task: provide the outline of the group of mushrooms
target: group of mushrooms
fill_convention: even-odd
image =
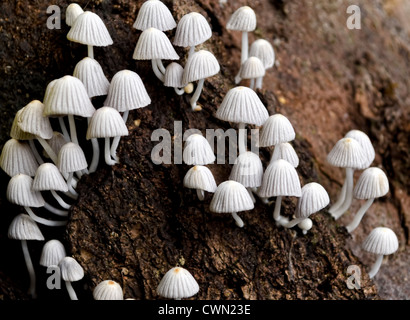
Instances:
[[[113,43],[108,30],[99,16],[73,3],[66,8],[66,22],[71,28],[66,37],[71,41],[87,45],[89,55],[76,64],[73,74],[51,81],[46,88],[43,101],[33,100],[17,112],[10,131],[11,139],[5,143],[0,156],[0,167],[11,177],[7,189],[7,199],[12,203],[23,207],[28,214],[19,214],[11,222],[8,233],[9,238],[20,240],[30,279],[30,295],[34,298],[36,294],[35,274],[26,240],[45,240],[36,223],[50,226],[65,226],[68,220],[51,220],[36,215],[32,209],[42,207],[51,213],[64,218],[68,216],[72,201],[77,199],[76,185],[82,175],[94,172],[98,166],[100,155],[98,138],[104,138],[104,160],[107,165],[113,165],[119,161],[116,151],[121,137],[129,134],[126,123],[130,110],[146,107],[152,102],[139,75],[131,70],[120,70],[109,82],[94,55],[93,46],[107,46]],[[200,134],[192,134],[187,138],[183,154],[184,163],[194,166],[186,173],[183,183],[185,187],[196,189],[199,200],[205,200],[205,192],[214,193],[210,205],[210,210],[217,213],[230,213],[239,227],[245,226],[238,212],[254,209],[255,194],[267,205],[270,197],[276,197],[273,218],[277,225],[289,228],[297,226],[306,234],[313,224],[310,215],[323,209],[329,204],[329,195],[319,183],[311,182],[302,187],[296,169],[300,161],[290,142],[295,139],[295,132],[289,120],[281,114],[270,115],[254,90],[261,88],[264,72],[275,64],[274,48],[264,38],[254,41],[249,50],[248,33],[256,29],[256,13],[247,5],[236,10],[228,21],[227,29],[242,32],[241,65],[234,84],[239,84],[242,79],[250,79],[250,87],[236,86],[228,91],[215,115],[218,119],[237,124],[239,153],[228,180],[217,186],[211,171],[206,165],[215,162],[215,156],[209,142]],[[133,27],[141,31],[133,56],[134,60],[150,60],[154,74],[165,86],[174,88],[178,95],[193,93],[193,81],[199,81],[190,101],[193,112],[203,108],[197,104],[205,79],[219,73],[220,65],[214,55],[205,49],[195,51],[195,47],[203,43],[213,35],[205,17],[195,11],[184,15],[177,24],[168,8],[160,0],[146,0],[141,7]],[[374,158],[371,143],[363,132],[354,129],[329,152],[328,161],[334,166],[346,168],[346,180],[338,200],[329,210],[336,220],[349,209],[353,196],[367,201],[347,228],[350,233],[355,229],[374,199],[388,193],[388,182],[382,170],[374,167],[364,170],[353,191],[353,170],[368,168]],[[53,238],[44,245],[39,265],[59,268],[71,300],[78,299],[70,282],[81,280],[84,275],[83,267],[73,258],[67,255],[63,243]],[[190,297],[198,293],[199,287],[193,276],[183,267],[174,267],[165,274],[157,289],[158,295],[175,300]],[[376,274],[384,255],[397,251],[398,243],[395,233],[387,228],[375,228],[363,244],[364,249],[380,256],[370,273],[371,277]],[[247,150],[247,125],[260,127],[259,147],[273,148],[269,165],[264,172],[259,155]],[[104,280],[93,289],[94,300],[123,300],[124,296],[120,285],[112,280]],[[93,154],[89,165],[77,135],[75,117],[87,119],[86,139],[91,141]],[[165,67],[162,60],[180,60],[165,32],[176,28],[173,45],[190,49],[184,67],[173,61]],[[281,215],[282,197],[298,197],[293,219]],[[91,98],[107,95],[103,107],[95,109]],[[51,118],[56,118],[61,130],[56,132],[51,125]],[[59,207],[46,202],[53,197]]]

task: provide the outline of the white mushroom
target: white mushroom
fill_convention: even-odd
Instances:
[[[177,25],[170,11],[162,1],[156,0],[149,0],[144,2],[140,8],[136,19],[133,25],[134,28],[143,31],[152,27],[162,31],[166,31],[174,29]]]
[[[196,189],[199,200],[204,201],[205,191],[209,192],[214,193],[217,187],[215,180],[211,171],[207,167],[199,165],[196,165],[190,169],[189,169],[184,178],[183,183],[184,187],[190,188],[192,189]]]
[[[195,279],[189,271],[181,267],[174,267],[167,272],[163,277],[160,282],[157,288],[157,292],[160,296],[171,299],[180,300],[183,298],[188,298],[193,296],[198,293],[199,289],[199,285]]]
[[[250,79],[250,88],[254,90],[256,89],[255,86],[255,81],[265,75],[265,69],[262,62],[259,58],[252,56],[251,55],[242,65],[240,71],[240,77],[243,79]]]
[[[7,141],[4,145],[0,157],[0,167],[11,177],[16,175],[20,173],[25,174],[30,176],[34,176],[39,165],[34,156],[29,146],[26,142],[17,140],[13,138]]]
[[[104,73],[100,64],[94,58],[86,57],[77,63],[73,72],[73,76],[81,80],[83,83],[90,98],[94,97],[99,96],[107,95],[110,84]]]
[[[72,3],[68,5],[65,12],[65,20],[67,25],[71,27],[78,16],[84,12],[82,8],[76,3]]]
[[[264,66],[265,70],[266,70],[273,67],[275,62],[275,55],[273,47],[267,40],[263,39],[258,39],[252,43],[250,49],[249,56],[254,56],[259,58],[262,62]],[[262,87],[263,81],[263,77],[261,77],[257,79],[255,87],[257,89],[261,89]]]
[[[101,282],[94,288],[93,293],[93,298],[96,300],[124,300],[123,293],[123,291],[120,285],[116,282],[112,280],[105,280]]]
[[[58,266],[58,265],[62,259],[66,256],[66,251],[63,244],[58,240],[56,239],[52,239],[45,243],[42,250],[39,263],[43,266],[47,267],[54,266]]]
[[[164,86],[169,87],[173,87],[175,91],[178,95],[181,95],[185,93],[185,88],[187,84],[182,83],[183,78],[183,74],[184,70],[182,66],[176,62],[172,62],[166,67],[164,77]]]
[[[275,146],[275,149],[277,149],[277,153],[275,156],[279,159],[283,159],[287,161],[292,164],[295,168],[297,168],[299,164],[299,159],[294,149],[291,144],[287,142],[283,142]],[[270,161],[270,162],[275,161],[272,157]]]
[[[191,134],[186,140],[183,152],[183,160],[186,164],[191,165],[205,165],[210,164],[214,162],[216,158],[210,145],[206,138],[199,134]]]
[[[65,282],[68,293],[71,300],[78,300],[76,293],[71,283],[77,281],[81,280],[84,276],[84,271],[82,267],[74,258],[70,257],[64,257],[59,264],[60,269],[62,278]]]

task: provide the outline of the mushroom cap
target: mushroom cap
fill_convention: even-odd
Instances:
[[[229,179],[236,181],[240,183],[246,187],[258,187],[262,184],[263,170],[263,166],[261,161],[258,155],[252,152],[248,151],[239,155],[235,161],[231,171]]]
[[[88,165],[83,151],[80,146],[72,142],[68,142],[61,148],[58,154],[57,166],[61,173],[68,173],[82,170],[87,168]]]
[[[62,279],[65,281],[73,282],[81,280],[84,276],[84,271],[82,267],[74,258],[66,256],[60,261],[59,265]]]
[[[187,298],[192,296],[196,294],[199,290],[199,285],[195,279],[189,271],[181,267],[174,267],[167,272],[163,277],[160,282],[157,288],[157,293],[161,296],[167,298],[174,299],[178,299]]]
[[[184,187],[194,189],[198,189],[213,193],[217,188],[216,182],[212,173],[206,166],[196,165],[188,170],[184,178],[183,183]]]
[[[371,167],[364,170],[360,176],[357,182],[354,190],[354,194],[355,198],[360,199],[369,199],[378,198],[383,196],[387,194],[389,190],[389,182],[387,177],[383,170],[379,168],[375,167]]]
[[[219,63],[215,57],[212,53],[206,50],[200,50],[195,52],[191,55],[186,63],[183,74],[182,82],[187,83],[210,77],[216,74],[220,71],[220,67]]]
[[[89,11],[85,11],[76,18],[67,35],[67,39],[71,41],[80,43],[86,45],[90,45],[94,46],[103,47],[113,44],[113,41],[104,23],[100,17],[96,14]]]
[[[275,59],[275,55],[273,46],[267,40],[263,39],[258,39],[251,44],[250,49],[249,56],[253,56],[258,57],[263,63],[265,70],[274,66]]]
[[[23,131],[18,124],[20,116],[23,111],[25,107],[19,109],[16,114],[13,121],[10,131],[10,137],[19,140],[31,140],[35,138],[34,135],[28,132]]]
[[[6,194],[8,201],[14,204],[25,207],[40,207],[44,206],[45,202],[40,192],[32,189],[33,180],[30,176],[23,174],[17,174],[11,178],[8,184]]]
[[[291,141],[295,139],[295,132],[293,127],[288,118],[280,114],[276,114],[269,117],[263,125],[260,133],[259,146],[262,147],[275,146],[281,143],[287,142]]]
[[[91,117],[95,110],[88,95],[87,91],[82,81],[74,76],[67,75],[48,84],[44,100],[44,109],[43,116],[56,116],[75,115],[85,117]]]
[[[250,210],[254,208],[254,203],[247,190],[242,184],[236,181],[231,180],[227,180],[219,185],[214,194],[210,204],[210,211],[218,213],[229,213]]]
[[[151,27],[143,31],[140,36],[137,42],[133,55],[133,59],[138,60],[151,60],[155,59],[174,60],[179,60],[179,57],[165,33],[155,28]]]
[[[355,139],[351,138],[341,138],[336,144],[327,156],[327,160],[332,166],[357,169],[362,169],[367,162],[367,159],[362,147],[360,145]]]
[[[217,110],[215,115],[218,119],[231,122],[253,124],[260,127],[269,117],[268,111],[259,98],[255,91],[247,87],[242,86],[238,86],[229,90],[225,96],[220,106]]]
[[[101,282],[94,288],[93,292],[93,296],[95,300],[124,300],[123,295],[123,291],[120,285],[116,282],[112,280],[105,280]]]
[[[40,258],[40,265],[47,267],[54,265],[58,266],[58,265],[62,259],[66,256],[66,251],[63,244],[58,240],[54,239],[53,239],[51,240],[50,240],[44,244]]]
[[[22,109],[17,120],[18,125],[22,131],[27,132],[35,136],[38,136],[44,139],[50,139],[53,134],[53,130],[50,121],[48,117],[43,116],[44,108],[43,103],[38,100],[33,100]]]
[[[57,167],[52,163],[47,162],[40,165],[37,170],[33,181],[32,188],[35,191],[41,191],[52,190],[64,192],[68,192],[68,187],[66,182]]]
[[[197,12],[190,12],[182,17],[178,23],[173,43],[174,45],[182,47],[192,47],[200,44],[212,37],[212,31],[209,24],[203,15]]]
[[[363,250],[367,251],[374,254],[381,255],[388,255],[392,254],[397,251],[399,246],[398,239],[394,231],[389,228],[385,227],[378,227],[373,229],[364,241],[362,245]]]
[[[232,15],[229,20],[226,27],[229,30],[235,30],[245,32],[250,32],[255,30],[257,22],[256,15],[253,9],[248,6],[245,6],[238,8]]]
[[[186,164],[191,165],[206,165],[214,162],[216,158],[210,144],[205,137],[200,134],[191,134],[186,140],[185,146],[183,152],[183,160]]]
[[[174,29],[177,25],[170,11],[165,4],[160,1],[156,0],[148,0],[143,3],[138,12],[138,14],[133,26],[135,29],[143,31],[149,28],[153,27],[162,31],[166,31]]]
[[[43,235],[40,230],[37,224],[29,215],[25,214],[18,214],[12,221],[8,229],[8,238],[18,240],[37,240],[41,241],[45,240]]]
[[[50,146],[55,153],[57,156],[62,146],[68,142],[65,138],[63,134],[59,132],[55,131],[53,132],[53,136],[47,141]]]
[[[96,138],[104,138],[120,136],[124,136],[128,135],[128,130],[126,125],[122,117],[118,111],[111,107],[105,106],[96,110],[89,123],[86,136],[87,139]]]
[[[279,149],[278,150],[278,159],[283,159],[289,162],[290,164],[296,168],[299,164],[299,159],[294,149],[290,143],[286,142],[278,144],[274,147]],[[274,161],[272,157],[271,162]]]
[[[72,3],[67,6],[65,14],[65,20],[67,25],[71,27],[78,16],[84,12],[84,10],[76,3]]]
[[[172,62],[166,67],[164,77],[164,86],[168,87],[181,88],[186,86],[187,85],[182,82],[184,69],[181,65],[175,62]]]
[[[31,176],[34,176],[39,165],[32,152],[29,145],[25,142],[17,140],[13,138],[7,141],[4,145],[0,157],[0,167],[11,177],[21,173]]]
[[[263,177],[261,186],[258,192],[259,196],[263,197],[282,196],[290,196],[301,197],[302,193],[301,190],[300,181],[296,170],[290,163],[283,159],[279,159],[270,163],[266,169]]]
[[[375,158],[375,151],[370,139],[369,138],[365,132],[358,130],[350,130],[345,136],[345,138],[352,138],[356,140],[361,146],[362,147],[367,159],[367,162],[365,163],[363,168],[365,168],[369,167]]]
[[[244,79],[253,79],[257,78],[262,77],[265,75],[265,68],[262,62],[258,57],[252,56],[251,56],[243,63],[240,69],[240,77]]]
[[[95,59],[89,57],[85,57],[80,61],[76,64],[73,74],[73,76],[81,80],[83,83],[90,98],[97,96],[107,95],[110,84],[108,80],[105,76],[101,66]]]
[[[301,196],[298,201],[295,214],[296,218],[308,218],[310,215],[319,211],[328,205],[330,201],[329,196],[326,190],[319,183],[311,182],[302,187],[301,192]]]
[[[120,112],[123,112],[144,107],[150,104],[151,100],[139,75],[135,72],[128,70],[122,70],[117,72],[112,79],[104,105],[112,107],[116,109]]]

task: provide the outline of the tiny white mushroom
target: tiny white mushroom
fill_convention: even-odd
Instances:
[[[171,62],[166,68],[164,76],[164,86],[169,87],[173,87],[175,91],[178,95],[181,95],[185,93],[184,89],[187,85],[182,82],[184,69],[181,65],[175,62]]]
[[[78,300],[76,293],[71,283],[77,281],[81,280],[84,276],[84,271],[82,267],[74,258],[70,257],[64,257],[59,264],[62,279],[65,281],[67,291],[71,300]]]
[[[291,144],[287,142],[283,142],[275,146],[276,149],[277,147],[277,156],[276,154],[277,159],[283,159],[287,161],[292,164],[295,168],[298,167],[299,163],[299,159],[294,149]],[[273,158],[269,161],[274,161]]]
[[[105,280],[101,282],[94,288],[93,293],[93,298],[96,300],[124,300],[123,293],[123,291],[120,285],[116,282],[112,280]]]
[[[265,70],[266,70],[273,67],[275,62],[275,55],[273,47],[267,40],[263,39],[258,39],[252,43],[250,49],[249,56],[254,56],[259,58],[262,62],[264,66]],[[257,79],[255,87],[260,89],[262,88],[263,81],[263,77],[261,77]]]
[[[34,156],[29,146],[26,142],[17,140],[13,138],[7,141],[4,145],[0,157],[0,167],[11,177],[16,175],[20,173],[25,174],[30,176],[34,176],[39,165]]]
[[[54,266],[58,266],[58,265],[62,259],[66,256],[66,251],[63,244],[58,240],[56,239],[52,239],[45,243],[42,250],[39,263],[43,266],[47,267]]]
[[[72,3],[67,6],[65,14],[66,17],[65,18],[66,24],[71,27],[78,16],[84,12],[84,10],[76,3]]]
[[[204,191],[214,193],[217,188],[215,180],[211,171],[207,167],[199,165],[196,165],[190,169],[189,169],[184,178],[183,183],[184,187],[192,189],[196,189],[199,200],[203,201],[205,196]]]
[[[188,298],[193,296],[198,293],[199,289],[199,285],[195,279],[189,271],[181,267],[174,267],[167,272],[163,277],[160,282],[157,288],[157,292],[160,296],[171,299],[180,300],[183,298]]]
[[[162,31],[166,31],[174,29],[177,25],[170,11],[162,1],[156,0],[148,0],[143,3],[140,8],[136,19],[133,25],[135,29],[143,31],[149,28],[153,27]]]
[[[77,63],[73,72],[73,76],[81,80],[85,87],[90,98],[97,96],[107,95],[110,84],[104,73],[100,64],[94,59],[89,57],[86,57]]]
[[[191,165],[205,165],[210,164],[214,162],[216,158],[210,145],[206,138],[199,134],[191,134],[186,140],[183,152],[183,160],[186,164]]]
[[[255,89],[255,81],[265,75],[265,69],[261,60],[257,57],[251,56],[242,64],[240,71],[240,77],[243,79],[250,79],[250,88],[254,90]]]
[[[363,250],[377,255],[377,258],[370,271],[369,272],[369,276],[371,280],[378,272],[382,263],[384,256],[392,254],[397,251],[399,246],[398,239],[394,231],[389,228],[383,227],[378,227],[373,229],[364,241],[362,245]]]
[[[243,227],[244,223],[242,219],[238,216],[237,212],[243,211],[250,210],[254,208],[254,203],[246,188],[238,182],[232,180],[228,180],[220,184],[214,194],[210,204],[210,211],[218,213],[231,213],[238,227]]]

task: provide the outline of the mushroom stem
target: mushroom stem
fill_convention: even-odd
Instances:
[[[70,281],[65,281],[67,291],[71,300],[78,300],[76,293]]]
[[[197,87],[193,95],[190,100],[190,103],[193,111],[196,111],[196,103],[198,100],[202,91],[205,79],[200,79],[198,82]]]
[[[370,199],[368,199],[361,207],[350,224],[346,227],[347,231],[350,233],[356,229],[360,223],[360,222],[367,211],[370,207],[374,201],[374,198]]]
[[[242,228],[244,225],[244,223],[242,219],[238,216],[236,212],[232,212],[232,217],[233,217],[235,221],[237,226]]]
[[[78,194],[74,189],[72,184],[73,182],[74,177],[73,176],[73,172],[70,172],[68,176],[66,182],[67,180],[67,185],[69,189],[69,193],[75,198],[73,199],[77,199],[78,198]]]
[[[88,55],[88,57],[94,59],[94,53],[93,46],[91,45],[87,45]]]
[[[195,46],[191,46],[189,50],[188,57],[187,61],[189,58],[190,58],[195,51]]]
[[[256,201],[256,200],[253,194],[252,188],[248,187],[249,188],[246,188],[254,204]]]
[[[238,144],[239,154],[242,154],[246,152],[246,132],[245,123],[239,123],[238,128]]]
[[[22,249],[27,269],[29,274],[30,280],[30,286],[28,292],[34,300],[36,297],[36,278],[35,271],[33,265],[28,248],[27,241],[25,240],[21,240]]]
[[[176,94],[181,95],[183,95],[185,92],[184,88],[181,89],[181,88],[174,87],[174,89],[176,93]]]
[[[31,209],[31,208],[26,206],[24,207],[26,211],[33,220],[41,224],[49,226],[53,226],[57,227],[59,226],[63,226],[67,224],[67,221],[58,221],[50,220],[39,217],[36,215],[34,213]]]
[[[111,158],[110,149],[110,139],[111,138],[107,137],[105,139],[105,148],[104,152],[105,160],[106,164],[111,166],[117,163],[116,161]]]
[[[67,210],[71,208],[71,205],[65,202],[59,194],[54,190],[50,190],[51,192],[51,193],[55,199],[59,204],[59,205],[65,209],[67,209]]]
[[[125,124],[126,124],[129,114],[129,110],[127,110],[123,112],[123,116],[122,117]]]
[[[200,189],[196,189],[197,195],[200,201],[203,201],[205,197],[205,195],[204,190]]]
[[[372,265],[371,269],[368,274],[370,279],[372,279],[378,272],[381,266],[383,259],[384,255],[378,255],[376,260],[374,264]]]
[[[37,149],[33,140],[31,139],[29,140],[28,141],[29,145],[32,152],[34,156],[39,164],[43,164],[44,162]]]
[[[279,221],[281,218],[280,212],[281,208],[282,196],[277,196],[275,204],[274,213],[273,212],[273,217],[275,221]]]
[[[45,201],[44,208],[47,210],[56,215],[65,217],[68,216],[68,211],[64,210],[62,210],[58,209],[46,202]],[[62,200],[67,207],[69,205],[65,203],[60,196],[61,202]],[[55,192],[53,189],[52,191],[55,193]],[[56,196],[58,197],[57,193]],[[70,208],[65,208],[68,209]]]
[[[306,219],[307,218],[294,218],[293,220],[289,221],[282,219],[280,221],[282,226],[286,228],[291,228],[295,226],[299,223]]]
[[[74,115],[70,114],[68,116],[70,130],[71,140],[72,142],[77,144],[78,146],[79,144],[76,131],[76,127],[75,122]]]
[[[100,154],[99,145],[97,138],[91,138],[91,140],[93,151],[93,155],[92,160],[89,167],[89,172],[91,173],[95,172],[98,166],[99,162],[99,158]],[[89,124],[91,119],[90,117],[87,118],[88,124]]]
[[[337,210],[332,213],[332,215],[336,220],[340,218],[349,208],[352,202],[353,194],[353,183],[354,185],[353,177],[354,169],[350,168],[346,168],[346,194],[345,199],[342,205]]]
[[[262,77],[258,77],[256,80],[255,89],[262,89],[263,83],[263,75]]]
[[[164,76],[160,71],[158,65],[158,59],[153,59],[151,60],[152,66],[152,68],[154,73],[161,82],[164,82]]]
[[[165,74],[166,70],[165,66],[164,66],[162,61],[161,59],[157,59],[156,61],[159,71],[163,74]]]
[[[278,146],[276,146],[275,145],[274,150],[271,156],[271,160],[270,160],[271,162],[275,161],[279,159],[279,152],[280,150]]]
[[[48,142],[39,136],[36,136],[37,139],[47,154],[54,164],[57,164],[57,155],[51,147]]]
[[[253,78],[251,79],[250,80],[250,89],[256,90],[255,89],[255,79]]]
[[[337,211],[337,209],[341,206],[345,199],[346,193],[346,178],[344,182],[338,198],[336,202],[330,207],[328,211],[332,214],[333,212]]]
[[[241,56],[241,66],[248,58],[248,32],[244,31],[243,33],[242,31],[242,39]]]
[[[62,117],[58,117],[59,124],[61,128],[63,135],[66,141],[67,142],[71,141],[71,139],[66,126],[65,123],[64,118]]]

